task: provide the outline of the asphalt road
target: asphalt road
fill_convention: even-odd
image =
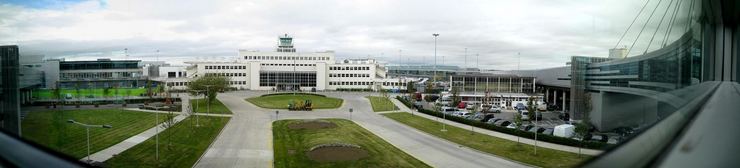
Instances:
[[[247,91],[221,93],[218,97],[234,114],[231,120],[216,140],[194,167],[271,167],[273,158],[271,122],[277,118],[282,119],[350,118],[349,109],[353,109],[352,118],[356,123],[387,141],[405,152],[434,167],[464,167],[468,168],[481,167],[528,167],[528,166],[492,155],[474,150],[430,135],[384,117],[372,111],[369,101],[363,97],[373,93],[347,92],[321,92],[320,94],[344,99],[344,104],[339,109],[325,110],[315,110],[310,112],[285,111],[281,109],[279,115],[275,116],[275,110],[259,108],[245,101],[244,98],[257,96],[267,92]]]

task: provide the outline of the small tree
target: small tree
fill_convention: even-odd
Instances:
[[[409,97],[413,96],[413,95],[416,91],[415,82],[411,81],[410,81],[406,83],[406,89],[408,94],[409,92]]]
[[[451,90],[452,95],[451,99],[452,97],[452,102],[451,106],[457,106],[459,103],[460,105],[461,99],[459,95],[459,89],[455,87],[452,87]]]
[[[535,101],[534,103],[535,98],[533,96],[529,96],[527,100],[527,105],[526,107],[528,112],[529,110],[528,116],[530,119],[531,120],[536,120],[536,110]]]
[[[434,93],[434,88],[433,84],[429,81],[427,81],[426,84],[424,92],[429,94],[430,93]]]
[[[74,87],[76,95],[77,100],[78,98],[78,104],[81,98],[81,88],[80,83],[76,83]]]
[[[517,114],[515,114],[514,117],[514,122],[516,131],[514,132],[517,132],[522,125],[523,122],[522,117],[521,115]],[[514,135],[517,136],[517,145],[520,145],[520,137],[518,135]]]
[[[151,99],[152,99],[153,93],[152,84],[151,80],[147,80],[145,86],[147,96]]]
[[[165,88],[164,85],[160,84],[157,84],[156,93],[161,96],[161,94],[165,92]]]
[[[225,77],[213,75],[214,76],[203,76],[196,79],[191,82],[188,86],[188,91],[191,95],[195,95],[197,90],[207,91],[207,98],[209,105],[216,97],[218,92],[223,90],[228,87],[229,79]]]
[[[110,93],[110,87],[106,87],[104,88],[103,89],[103,96],[106,98],[108,98]]]
[[[575,130],[576,136],[580,138],[579,151],[579,158],[581,155],[581,150],[583,142],[591,127],[589,121],[586,119],[582,120],[584,121],[575,124]]]

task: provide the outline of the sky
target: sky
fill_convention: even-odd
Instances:
[[[47,58],[86,59],[102,58],[156,60],[177,62],[210,59],[236,59],[239,49],[267,51],[274,51],[278,36],[286,33],[294,37],[294,44],[299,52],[334,50],[338,59],[353,58],[374,58],[389,64],[433,64],[435,49],[433,33],[440,34],[437,40],[437,64],[505,70],[542,68],[564,66],[571,56],[607,56],[610,48],[632,43],[617,43],[645,1],[637,0],[464,0],[457,1],[400,0],[315,0],[309,1],[277,0],[223,1],[219,0],[199,1],[167,0],[160,1],[140,0],[42,0],[38,1],[0,0],[0,44],[18,44],[23,55],[43,55]],[[635,40],[636,32],[625,37],[625,42]]]

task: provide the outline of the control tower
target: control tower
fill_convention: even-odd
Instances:
[[[291,40],[294,39],[286,34],[282,35],[284,36],[279,36],[277,52],[296,52],[296,51]]]

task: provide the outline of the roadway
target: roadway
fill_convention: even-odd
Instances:
[[[430,135],[387,118],[372,111],[369,101],[363,97],[374,93],[358,92],[319,92],[325,95],[344,99],[344,103],[339,109],[325,110],[315,110],[311,112],[304,112],[280,110],[278,119],[349,118],[349,109],[353,107],[352,119],[356,123],[400,149],[420,160],[434,167],[529,167],[526,165],[472,149]],[[240,91],[219,94],[218,99],[228,107],[235,114],[216,140],[195,165],[195,167],[272,167],[273,154],[271,122],[276,120],[275,109],[262,109],[244,101],[245,98],[257,96],[267,92],[249,91]]]

